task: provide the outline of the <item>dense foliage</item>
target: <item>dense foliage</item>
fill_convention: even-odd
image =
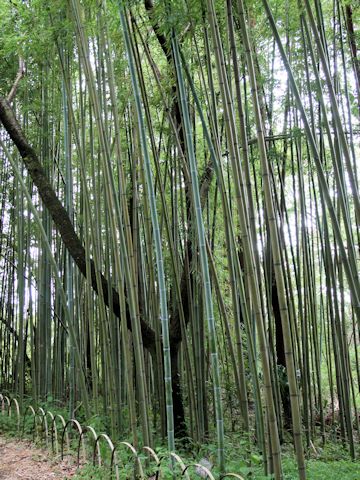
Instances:
[[[348,0],[190,1],[34,0],[26,2],[0,0],[0,158],[0,390],[41,401],[54,398],[66,405],[70,415],[101,416],[113,437],[130,439],[135,444],[153,445],[166,440],[169,450],[206,445],[218,469],[234,469],[232,450],[240,437],[246,444],[243,460],[251,472],[254,464],[282,479],[281,451],[293,442],[299,478],[306,478],[305,455],[330,439],[346,447],[354,460],[359,436],[360,336],[359,220],[360,202],[358,187],[360,68],[358,55],[360,8]]]

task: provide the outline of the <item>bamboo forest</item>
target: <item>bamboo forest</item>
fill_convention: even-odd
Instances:
[[[35,438],[46,428],[46,442],[61,443],[60,416],[71,448],[76,442],[76,427],[89,450],[102,455],[104,471],[91,462],[77,471],[78,478],[284,479],[360,479],[360,229],[359,161],[360,151],[360,3],[347,0],[0,0],[0,436],[11,439],[11,421],[20,423],[24,437],[32,424]],[[113,452],[106,457],[106,441]]]

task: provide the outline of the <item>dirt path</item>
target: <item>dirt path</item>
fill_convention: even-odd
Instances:
[[[8,439],[4,437],[0,436],[0,480],[54,480],[70,478],[75,474],[76,466],[70,459],[65,459],[61,462],[57,461],[48,451],[36,448],[30,442]]]

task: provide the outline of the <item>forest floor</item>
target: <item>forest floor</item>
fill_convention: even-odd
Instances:
[[[33,443],[28,441],[12,440],[4,436],[0,436],[0,480],[54,480],[70,478],[75,475],[77,468],[73,459],[69,457],[62,461],[57,460],[54,456],[44,449],[36,448]]]

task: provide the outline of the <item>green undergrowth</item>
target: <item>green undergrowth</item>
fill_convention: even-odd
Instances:
[[[348,451],[342,447],[341,443],[330,439],[325,446],[316,445],[307,453],[307,479],[312,480],[360,480],[360,461],[350,461]],[[235,434],[226,438],[227,471],[239,474],[245,479],[262,480],[270,480],[272,476],[265,476],[263,472],[263,460],[261,455],[253,446],[251,442],[239,434]],[[6,413],[0,414],[0,432],[2,436],[29,438],[41,447],[46,444],[40,423],[34,431],[34,421],[31,415],[21,419],[19,428],[17,416],[14,409],[10,417]],[[86,449],[87,461],[74,478],[74,480],[87,479],[99,479],[116,478],[113,474],[110,478],[110,452],[103,440],[99,444],[103,465],[94,467],[92,454],[94,449],[94,442],[87,436]],[[194,443],[187,439],[178,445],[178,453],[186,465],[197,462],[205,458],[212,463],[216,463],[216,446],[210,443],[202,445]],[[117,450],[120,478],[134,478],[135,463],[130,451],[117,441]],[[294,480],[298,479],[296,463],[294,457],[292,445],[289,443],[284,445],[282,458],[284,475],[284,480]],[[174,478],[166,460],[166,447],[159,444],[153,448],[161,459],[162,457],[161,478],[165,480]],[[149,478],[157,472],[154,462],[147,461],[146,453],[140,453],[145,475]],[[93,426],[98,434],[105,431],[101,417],[95,416],[86,423]],[[66,446],[63,453],[73,455],[76,459],[77,449],[77,436],[73,434],[69,450]],[[65,410],[52,405],[51,411],[55,414],[62,414],[66,421],[68,417]],[[201,479],[195,472],[194,466],[189,468],[190,479]],[[180,465],[175,465],[175,478],[182,478]],[[215,478],[219,478],[219,473],[214,466],[212,472]],[[360,459],[360,451],[356,452]],[[51,451],[51,441],[48,446]]]
[[[307,461],[307,478],[310,480],[360,480],[360,463],[344,459],[340,460],[333,460],[329,459],[325,460],[313,458]],[[255,467],[244,467],[241,460],[237,465],[234,463],[229,467],[229,471],[237,472],[238,474],[242,475],[244,479],[263,480],[271,480],[273,476],[265,476],[262,472],[262,465]],[[110,477],[108,468],[93,467],[92,465],[87,465],[80,470],[78,474],[74,477],[74,480],[87,479],[99,480],[104,478],[115,478],[114,474]],[[283,464],[284,480],[296,480],[300,477],[298,477],[296,464],[293,459],[285,454],[283,458]],[[169,480],[173,478],[168,468],[166,472],[162,471],[161,479]],[[191,479],[201,478],[197,475],[193,474],[189,471]],[[175,478],[183,478],[179,471]],[[213,470],[214,477],[219,478],[214,471]],[[154,472],[148,471],[149,476]]]
[[[306,453],[306,460],[307,478],[310,480],[360,480],[360,461],[352,461],[348,451],[340,443],[330,439],[324,446],[316,445]],[[244,449],[249,448],[248,444],[240,439],[236,441],[229,439],[227,447],[228,454],[227,471],[241,474],[245,479],[264,480],[272,479],[272,476],[265,476],[263,472],[263,461],[259,454],[253,452],[244,455]],[[282,460],[284,480],[298,480],[297,467],[292,443],[287,443],[282,446]],[[252,459],[251,465],[246,461],[249,457]],[[360,448],[358,448],[357,457],[360,459]]]

